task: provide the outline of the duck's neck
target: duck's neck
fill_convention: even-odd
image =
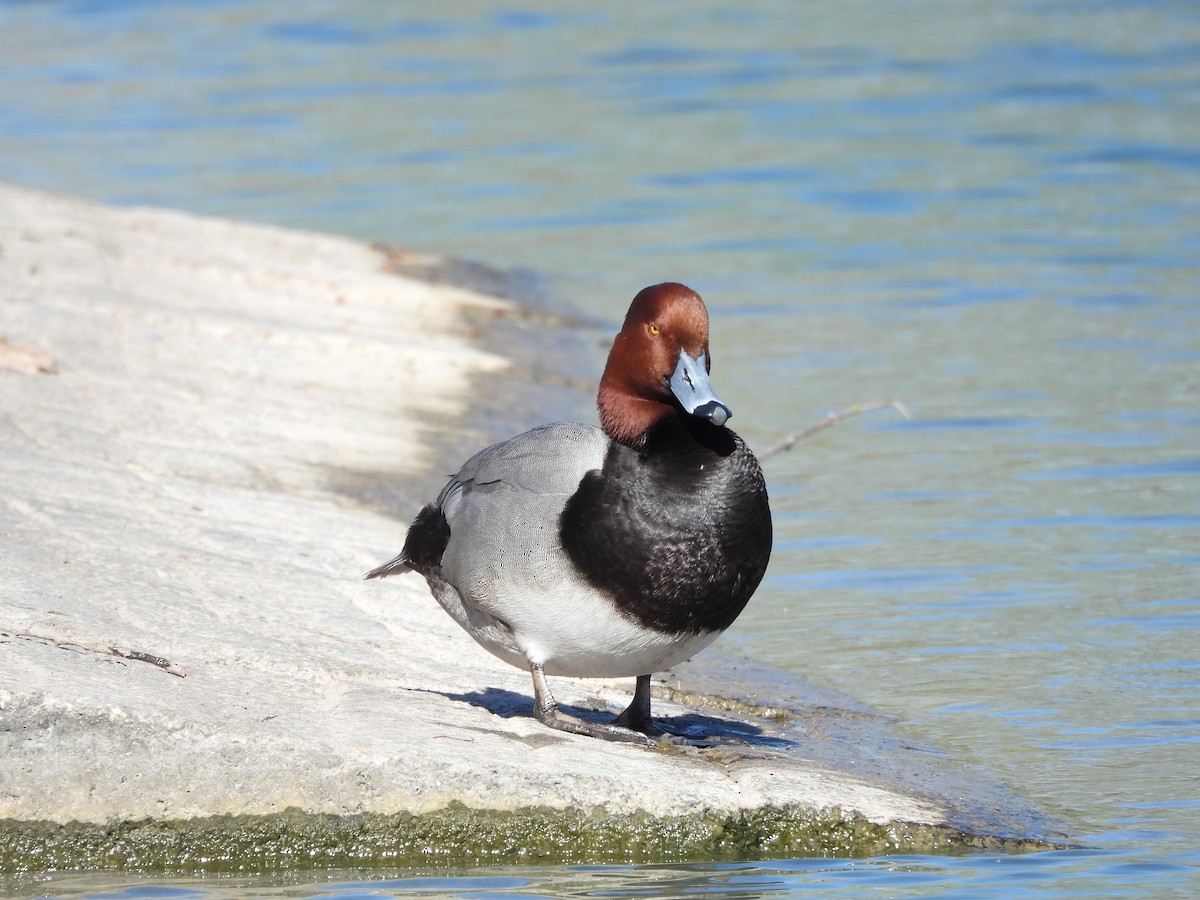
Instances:
[[[632,447],[636,446],[644,440],[645,436],[656,424],[678,412],[670,403],[639,396],[606,379],[601,384],[597,402],[601,427],[610,437],[619,443]]]

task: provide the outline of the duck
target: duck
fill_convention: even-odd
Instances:
[[[772,523],[764,475],[752,450],[727,425],[732,413],[710,386],[709,314],[701,296],[681,283],[669,282],[647,287],[635,295],[609,353],[596,396],[600,426],[571,422],[548,423],[478,451],[414,517],[399,555],[364,575],[369,580],[413,571],[423,577],[436,601],[473,639],[501,660],[532,674],[534,718],[549,728],[609,740],[653,744],[670,736],[651,719],[650,677],[691,657],[717,639],[741,613],[764,577],[772,547]],[[584,720],[559,708],[546,677],[635,678],[632,701],[611,723]]]

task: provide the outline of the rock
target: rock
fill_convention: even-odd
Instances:
[[[660,695],[655,712],[686,724],[704,716],[726,733],[716,746],[657,751],[550,732],[529,717],[530,679],[479,649],[440,609],[415,574],[368,584],[360,576],[400,548],[409,517],[473,448],[530,424],[494,396],[520,397],[538,375],[479,345],[494,324],[510,333],[535,313],[452,282],[430,283],[398,273],[382,251],[337,238],[155,210],[111,208],[0,185],[0,338],[40,364],[0,366],[0,871],[79,866],[264,868],[381,859],[488,859],[548,855],[586,859],[926,848],[966,842],[1049,840],[1043,821],[1023,813],[1018,826],[963,833],[962,801],[811,758],[798,732],[783,733],[751,708],[707,710]],[[555,692],[566,706],[622,708],[633,683],[555,680]],[[493,413],[472,417],[482,395]]]

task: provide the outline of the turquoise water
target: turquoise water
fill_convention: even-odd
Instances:
[[[656,280],[681,279],[705,294],[713,313],[714,380],[740,431],[759,449],[852,402],[899,396],[915,419],[879,412],[849,421],[765,462],[777,523],[777,549],[764,588],[721,645],[847,692],[902,720],[901,728],[998,778],[1064,821],[1087,849],[1028,855],[777,861],[759,864],[298,875],[292,882],[61,877],[44,886],[52,896],[793,896],[1194,896],[1200,893],[1200,296],[1200,7],[1193,3],[938,2],[809,4],[616,3],[593,9],[555,4],[259,2],[187,4],[81,1],[0,5],[0,179],[122,203],[147,203],[341,233],[538,271],[555,300],[616,324],[635,290]]]

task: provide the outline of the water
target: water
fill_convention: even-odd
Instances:
[[[697,287],[713,308],[715,382],[740,431],[760,449],[833,409],[872,398],[901,397],[917,418],[877,412],[845,423],[766,461],[779,541],[766,584],[723,645],[840,689],[903,719],[903,727],[1010,784],[1064,820],[1088,849],[1017,856],[916,857],[659,867],[528,868],[456,872],[298,874],[288,882],[60,876],[43,886],[49,895],[130,897],[625,896],[1193,896],[1200,892],[1200,155],[1200,6],[1186,2],[681,3],[580,5],[328,2],[171,4],[77,0],[0,6],[0,179],[122,203],[147,203],[349,234],[541,272],[555,297],[614,325],[638,287],[671,277]]]

